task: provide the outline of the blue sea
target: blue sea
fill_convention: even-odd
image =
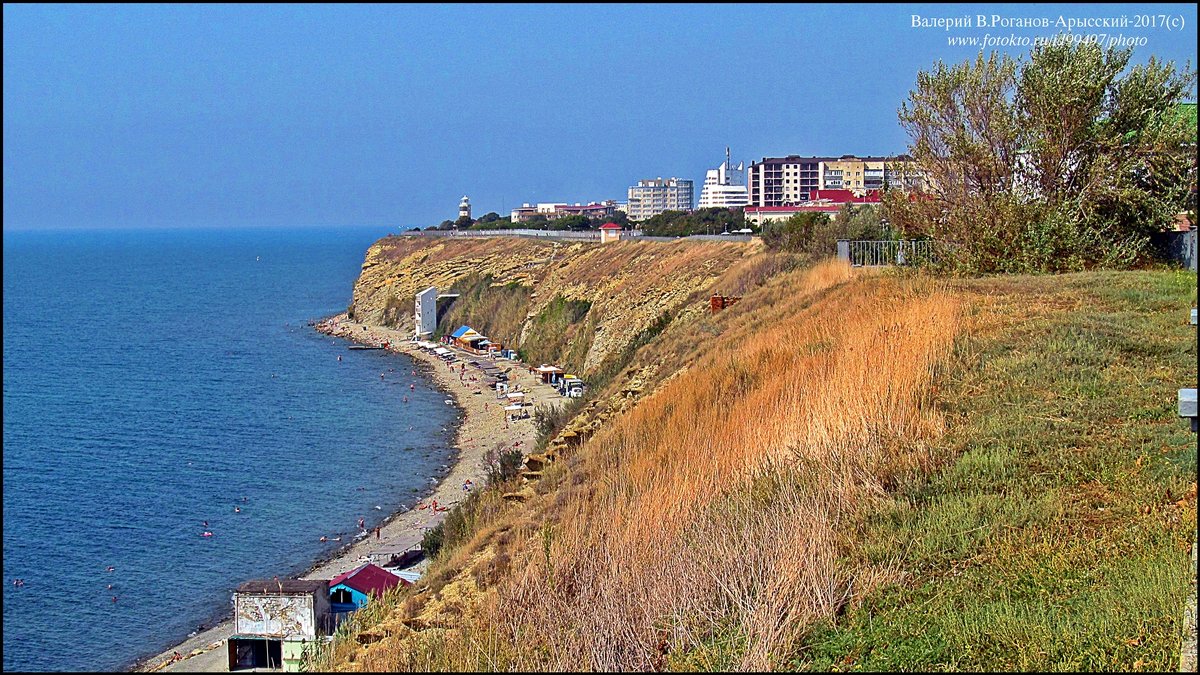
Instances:
[[[320,536],[353,538],[360,516],[371,526],[422,497],[453,460],[450,447],[458,415],[408,357],[376,351],[349,351],[347,342],[318,334],[307,323],[347,309],[365,251],[387,229],[361,227],[334,229],[225,229],[170,231],[5,232],[3,242],[3,670],[101,670],[127,668],[134,660],[164,650],[229,609],[232,589],[247,579],[298,576],[341,544],[319,542]]]

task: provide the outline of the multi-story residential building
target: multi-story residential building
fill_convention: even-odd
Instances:
[[[725,162],[715,169],[707,171],[705,179],[698,202],[697,208],[705,208],[718,207],[727,208],[744,207],[750,202],[746,185],[744,164],[740,163],[737,168],[732,167],[729,148],[727,147]]]
[[[639,181],[637,186],[633,186],[628,189],[628,203],[626,210],[629,219],[635,221],[643,221],[667,210],[691,211],[693,202],[693,181],[674,177],[667,179],[659,178]]]
[[[749,205],[769,207],[798,205],[811,200],[815,190],[848,190],[859,197],[869,191],[892,187],[910,189],[922,186],[923,182],[911,158],[903,155],[895,157],[857,157],[849,154],[839,157],[804,157],[793,155],[780,158],[765,158],[760,162],[751,164],[748,177]]]
[[[553,220],[572,215],[583,215],[593,219],[613,217],[620,206],[614,200],[608,200],[601,202],[591,202],[587,204],[574,203],[574,205],[563,203],[539,203],[532,205],[525,203],[520,207],[513,209],[510,215],[512,222],[527,222],[539,215],[543,216],[548,220]]]

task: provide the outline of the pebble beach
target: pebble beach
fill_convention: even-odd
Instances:
[[[412,366],[431,376],[439,389],[447,394],[447,404],[456,405],[461,413],[454,445],[456,460],[447,473],[414,508],[390,515],[381,525],[377,535],[373,531],[340,549],[333,559],[317,562],[301,579],[328,579],[367,562],[372,552],[405,550],[419,546],[425,531],[441,522],[449,509],[468,493],[464,485],[480,490],[486,483],[485,454],[501,444],[504,449],[518,448],[527,453],[535,442],[536,433],[532,417],[506,422],[503,400],[497,400],[495,391],[484,387],[481,372],[469,366],[462,372],[462,363],[477,358],[462,352],[455,352],[461,360],[451,366],[417,347],[406,332],[352,322],[344,313],[315,324],[319,332],[374,347],[386,344],[389,351],[405,354],[413,359]],[[180,644],[134,665],[133,671],[223,672],[227,670],[226,640],[233,632],[233,618],[227,618],[214,626],[198,632]],[[553,387],[544,383],[524,365],[514,361],[497,360],[496,365],[509,368],[509,387],[526,392],[526,411],[531,413],[535,404],[555,404],[562,399]],[[427,560],[409,569],[422,570]]]

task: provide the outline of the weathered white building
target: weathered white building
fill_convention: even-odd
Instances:
[[[274,579],[248,581],[239,586],[234,593],[234,632],[227,641],[229,671],[257,668],[282,668],[287,671],[299,671],[304,653],[322,636],[331,634],[333,629],[327,580],[283,580]]]

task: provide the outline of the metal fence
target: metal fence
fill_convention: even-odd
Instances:
[[[925,240],[875,241],[860,240],[838,240],[837,245],[838,258],[847,261],[856,266],[915,265],[927,264],[935,260],[935,251],[934,242]]]
[[[401,232],[402,235],[433,237],[524,237],[584,241],[600,241],[600,233],[595,231],[546,230],[530,229],[503,229],[499,230],[416,230]],[[692,235],[684,237],[645,236],[642,230],[623,230],[620,235],[621,240],[659,241],[666,242],[681,240],[700,241],[747,242],[751,240],[751,235]]]
[[[481,230],[425,230],[404,232],[404,234],[432,237],[524,237],[594,241],[599,241],[600,233],[596,231],[545,230],[521,229]],[[640,231],[622,232],[622,237],[640,235]]]
[[[1176,231],[1156,233],[1151,236],[1151,247],[1159,257],[1166,260],[1173,261],[1185,268],[1193,271],[1197,271],[1197,230]]]

